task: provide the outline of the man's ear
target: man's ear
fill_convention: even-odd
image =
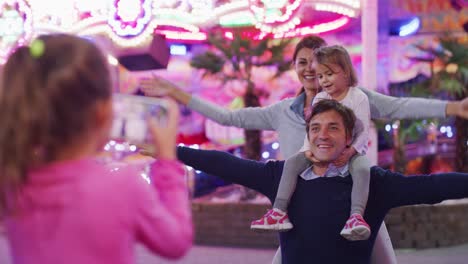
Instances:
[[[348,135],[347,133],[346,138],[346,147],[350,147],[353,140],[352,137],[352,135]]]

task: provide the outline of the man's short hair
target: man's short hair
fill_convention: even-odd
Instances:
[[[317,115],[326,112],[330,111],[334,111],[338,113],[342,118],[343,123],[345,128],[346,135],[352,138],[354,126],[355,126],[356,118],[354,111],[335,100],[331,99],[321,99],[320,101],[313,105],[311,113],[309,117],[306,121],[306,130],[307,136],[309,131],[310,121]]]

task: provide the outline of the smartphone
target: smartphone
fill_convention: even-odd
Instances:
[[[129,142],[129,143],[137,145],[152,144],[147,122],[148,118],[155,118],[157,122],[164,124],[167,123],[168,104],[164,99],[141,96],[115,93],[113,96],[113,102],[114,114],[113,125],[111,131],[111,139]]]

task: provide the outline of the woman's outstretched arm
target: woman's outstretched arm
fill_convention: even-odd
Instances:
[[[381,118],[396,119],[408,119],[431,118],[444,118],[448,116],[457,116],[468,119],[468,97],[461,101],[445,101],[436,99],[432,99],[411,97],[394,97],[386,95],[373,91],[362,88],[359,88],[368,96],[371,112],[371,118],[377,119]]]

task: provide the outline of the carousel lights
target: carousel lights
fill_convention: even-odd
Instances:
[[[262,1],[264,6],[263,7],[257,6],[258,0],[251,0],[249,5],[251,10],[259,22],[267,24],[273,23],[284,22],[288,21],[291,17],[293,12],[300,6],[302,0],[296,0],[291,3],[287,0],[274,0]],[[285,9],[285,12],[281,15],[282,9]]]
[[[219,24],[224,27],[240,26],[245,25],[251,25],[255,24],[255,19],[253,15],[250,11],[240,11],[242,12],[231,13],[233,14],[228,14],[219,18]]]
[[[344,5],[349,6],[355,9],[360,9],[361,5],[360,4],[360,0],[328,0],[328,2],[335,2]]]
[[[355,17],[357,16],[357,12],[355,10],[342,6],[341,6],[334,4],[330,4],[318,3],[315,5],[315,9],[319,11],[322,11],[331,12],[343,15],[350,17]]]
[[[33,13],[35,27],[39,24],[45,24],[54,25],[61,28],[61,32],[70,31],[75,24],[80,22],[80,15],[81,11],[78,9],[76,3],[75,5],[76,0],[63,0],[59,1],[49,0],[27,0],[30,5]]]
[[[301,3],[312,5],[316,8],[350,17],[358,16],[360,5],[360,0],[318,0],[311,3],[300,0],[236,0],[214,7],[216,0],[185,1],[183,6],[177,1],[131,0],[102,0],[97,3],[92,0],[79,1],[75,0],[63,0],[60,8],[65,2],[70,4],[62,13],[56,5],[51,12],[46,6],[51,6],[53,1],[47,1],[47,5],[41,5],[43,0],[28,0],[33,10],[35,31],[44,33],[55,32],[68,32],[80,35],[89,34],[107,34],[120,47],[137,46],[144,44],[155,31],[164,34],[168,39],[190,41],[203,41],[207,39],[206,33],[200,31],[200,26],[216,23],[224,27],[244,25],[253,25],[261,31],[251,37],[256,39],[272,35],[276,38],[283,37],[293,37],[336,29],[350,21],[345,18],[317,25],[298,28],[302,21],[295,14]],[[157,30],[156,26],[170,26],[165,29]],[[0,30],[0,34],[7,31]],[[6,2],[15,2],[14,0],[10,0]]]
[[[176,24],[180,23],[193,25],[206,23],[208,21],[215,19],[216,17],[212,12],[205,10],[203,15],[194,16],[193,14],[183,11],[175,9],[159,9],[154,11],[154,15],[160,19],[164,19],[171,22],[171,24]]]
[[[330,31],[335,30],[342,27],[348,23],[349,23],[350,19],[347,17],[342,17],[338,19],[333,21],[319,24],[312,27],[307,27],[299,28],[296,36],[302,36],[310,34],[317,34]]]
[[[255,25],[256,27],[257,28],[264,32],[276,34],[289,31],[294,28],[299,24],[300,24],[300,19],[298,18],[294,18],[294,19],[284,24],[275,26],[266,25],[264,24],[258,23]]]
[[[150,41],[153,34],[154,30],[157,26],[157,21],[151,21],[143,32],[138,35],[131,38],[124,38],[115,34],[113,34],[113,30],[108,27],[105,27],[105,32],[112,40],[114,42],[119,46],[122,47],[138,47],[144,45],[145,45]]]
[[[115,5],[112,6],[108,23],[116,34],[120,36],[135,36],[141,33],[145,28],[148,24],[152,17],[151,6],[152,1],[148,0],[137,1],[129,0],[116,0]]]
[[[97,1],[93,0],[81,0],[77,1],[74,1],[74,6],[80,13],[89,12],[93,17],[98,15],[105,14],[110,8],[113,4],[113,0],[101,0]]]
[[[185,30],[191,32],[196,32],[200,31],[199,27],[193,25],[189,23],[180,22],[166,19],[158,19],[157,24],[160,26],[170,26]]]
[[[11,0],[9,1],[4,1],[0,2],[0,63],[5,63],[6,58],[14,47],[22,45],[29,41],[32,36],[32,12],[28,5],[23,0]]]
[[[247,1],[232,1],[234,2],[224,4],[216,8],[214,13],[215,15],[219,15],[223,14],[237,10],[241,10],[245,8],[248,8],[249,4]]]
[[[199,0],[197,1],[191,1],[191,6],[193,10],[193,13],[197,14],[197,13],[205,15],[208,10],[213,10],[214,6],[214,1],[212,0]]]

